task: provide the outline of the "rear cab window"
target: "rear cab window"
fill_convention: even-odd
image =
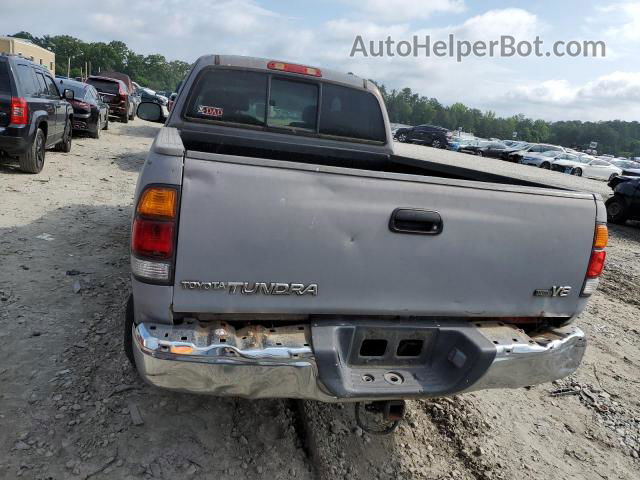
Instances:
[[[380,106],[376,97],[371,92],[320,81],[280,75],[272,73],[220,68],[207,68],[201,73],[192,90],[184,115],[189,120],[209,121],[230,126],[251,127],[286,133],[297,133],[341,140],[386,143],[386,131]]]

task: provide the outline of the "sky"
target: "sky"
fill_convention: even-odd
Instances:
[[[216,53],[258,56],[351,72],[384,84],[388,89],[408,87],[421,95],[436,98],[446,105],[458,102],[503,116],[518,114],[549,120],[640,120],[640,0],[539,0],[535,1],[463,0],[318,0],[311,1],[265,0],[101,0],[97,2],[82,0],[0,0],[0,35],[26,30],[37,36],[67,34],[89,41],[121,40],[139,54],[161,53],[168,58],[192,61],[204,54]],[[412,39],[412,35],[431,36],[432,40],[446,39],[451,33],[459,40],[488,41],[510,34],[519,40],[532,40],[538,35],[544,42],[544,51],[555,41],[589,40],[606,42],[606,58],[567,57],[489,58],[466,58],[461,63],[451,58],[350,56],[357,34],[365,41],[386,39],[389,35],[396,41]]]

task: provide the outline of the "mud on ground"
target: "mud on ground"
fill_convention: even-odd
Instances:
[[[276,400],[256,401],[204,397],[165,392],[142,384],[122,353],[122,316],[128,291],[128,245],[131,204],[137,174],[157,127],[139,120],[127,125],[114,123],[100,140],[75,139],[71,154],[48,152],[44,171],[39,176],[23,175],[11,166],[0,165],[0,361],[0,478],[75,479],[139,478],[397,479],[484,478],[640,479],[640,276],[640,226],[613,227],[607,270],[601,287],[578,323],[589,335],[589,345],[583,366],[572,378],[526,389],[479,392],[444,399],[408,402],[408,417],[395,434],[385,437],[370,436],[355,426],[352,406]]]

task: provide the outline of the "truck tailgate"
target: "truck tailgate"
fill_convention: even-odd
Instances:
[[[468,316],[572,316],[584,307],[586,299],[579,296],[591,251],[596,212],[593,195],[445,179],[353,170],[190,152],[185,159],[179,223],[173,305],[174,312]],[[390,229],[390,217],[397,208],[438,212],[442,222],[430,235],[395,232]],[[569,296],[534,296],[535,289],[550,289],[554,286],[571,286]],[[400,217],[399,226],[414,228]],[[317,295],[307,286],[317,284]],[[435,218],[433,213],[424,213],[425,219]],[[272,283],[287,284],[272,290]],[[255,282],[267,284],[259,289]]]

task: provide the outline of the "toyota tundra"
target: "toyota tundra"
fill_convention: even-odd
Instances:
[[[131,234],[132,291],[124,324],[124,349],[142,377],[153,385],[179,391],[254,398],[277,397],[360,402],[442,396],[488,388],[514,388],[551,381],[572,374],[580,364],[587,344],[584,333],[574,322],[597,287],[604,263],[607,238],[606,211],[600,196],[557,188],[520,179],[395,155],[384,101],[374,83],[356,76],[298,64],[248,57],[212,55],[199,58],[186,77],[167,121],[157,134],[138,180]],[[157,122],[162,116],[157,104],[142,104],[138,115]]]

